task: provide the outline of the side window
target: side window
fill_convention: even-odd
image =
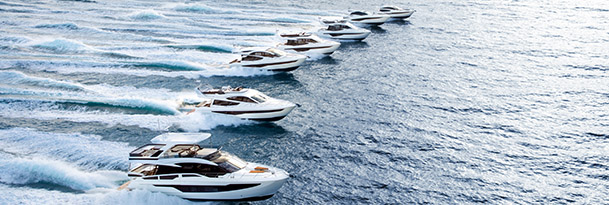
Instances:
[[[181,174],[182,173],[196,173],[210,177],[215,177],[223,175],[227,173],[227,171],[221,167],[203,164],[193,163],[179,163],[178,165],[182,166]]]
[[[268,57],[272,57],[276,55],[273,54],[268,52],[264,52],[263,55],[263,56]]]
[[[242,59],[242,60],[247,61],[252,61],[261,60],[262,58],[263,57],[252,56],[254,55],[249,55],[243,58]]]
[[[214,100],[213,105],[220,106],[232,106],[237,105],[240,103],[226,101],[218,100]]]
[[[238,101],[250,103],[257,103],[251,99],[247,97],[240,96],[236,96],[234,97],[230,97],[226,99],[228,99]]]

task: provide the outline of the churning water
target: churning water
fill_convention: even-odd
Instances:
[[[207,131],[213,134],[213,143],[244,159],[286,169],[292,176],[273,198],[260,202],[273,204],[372,203],[609,203],[609,3],[605,1],[441,1],[315,1],[185,1],[52,1],[44,0],[10,1],[0,0],[0,188],[0,204],[80,203],[97,204],[183,204],[194,203],[175,197],[139,190],[129,192],[114,190],[125,177],[128,151],[147,142],[165,129],[187,132]],[[318,16],[345,15],[348,9],[374,10],[383,4],[391,3],[418,10],[408,21],[393,21],[371,29],[373,34],[362,42],[346,42],[330,57],[309,60],[300,68],[288,74],[276,74],[226,66],[235,56],[235,47],[276,45],[276,31],[313,30],[319,27]],[[194,97],[193,88],[199,84],[243,86],[260,90],[271,96],[302,104],[286,118],[275,123],[258,123],[221,116],[200,114],[182,115],[175,109],[179,99]]]

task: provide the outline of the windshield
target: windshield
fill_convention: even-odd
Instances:
[[[270,48],[266,51],[277,54],[278,56],[282,56],[286,55],[286,53],[280,50],[274,48]]]
[[[219,152],[221,156],[213,160],[213,162],[217,163],[218,165],[219,166],[223,168],[229,172],[234,172],[244,168],[247,164],[248,163],[239,158],[226,152]]]
[[[256,95],[251,96],[251,98],[252,98],[257,101],[259,102],[257,103],[262,103],[266,101],[267,98],[263,96],[260,94]]]
[[[140,173],[145,176],[154,175],[156,172],[157,166],[155,165],[146,164],[142,164],[138,166],[137,165],[133,166],[133,167],[137,167],[129,171],[131,172]],[[132,167],[131,165],[129,166]]]

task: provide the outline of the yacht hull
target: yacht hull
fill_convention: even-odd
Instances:
[[[293,107],[289,107],[281,109],[266,110],[248,111],[227,111],[229,110],[221,111],[219,110],[213,111],[210,112],[230,115],[233,115],[242,119],[254,120],[261,121],[275,121],[280,120],[286,117],[295,107],[291,106]]]
[[[323,54],[327,55],[331,54],[335,51],[340,47],[340,43],[334,43],[332,44],[316,46],[285,46],[281,47],[283,50],[296,52],[299,53],[303,53],[308,55],[311,54]]]
[[[306,58],[302,57],[304,58],[298,58],[277,62],[268,62],[242,63],[241,67],[253,68],[257,68],[269,71],[280,72],[285,72],[292,71],[296,69],[301,65],[303,64]]]
[[[394,12],[388,12],[383,14],[388,15],[392,18],[401,19],[405,19],[410,17],[414,12],[415,11],[398,11]]]
[[[381,16],[369,16],[354,18],[352,18],[349,20],[353,23],[365,24],[374,25],[380,25],[385,23],[390,17],[391,16],[385,15]]]
[[[331,32],[325,31],[321,33],[325,36],[333,39],[342,40],[362,40],[368,37],[370,33],[369,31],[361,32]]]
[[[281,187],[287,180],[287,176],[277,179],[248,180],[246,181],[235,179],[207,178],[198,178],[195,180],[189,177],[180,177],[169,180],[144,180],[140,178],[132,181],[128,188],[133,189],[145,189],[154,192],[159,192],[180,197],[185,199],[197,201],[238,201],[263,200],[272,197]]]

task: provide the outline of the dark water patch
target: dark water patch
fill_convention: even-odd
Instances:
[[[81,28],[79,26],[74,23],[61,23],[59,24],[41,24],[34,26],[34,28],[38,28],[55,29],[72,30],[77,30]]]
[[[587,135],[600,138],[603,139],[609,139],[609,134],[602,134],[598,133],[586,132],[588,133],[584,133]]]
[[[228,53],[232,53],[232,49],[224,48],[226,47],[207,45],[168,45],[165,47],[180,49],[192,49],[205,52]]]
[[[130,66],[132,66],[138,68],[144,68],[159,69],[167,71],[198,71],[203,69],[193,66],[189,65],[185,63],[173,63],[175,64],[169,63],[156,62],[153,62],[149,63],[135,63]]]
[[[75,2],[90,3],[97,3],[97,1],[91,0],[59,0],[62,1],[71,2]]]
[[[90,134],[102,136],[102,140],[121,142],[127,142],[131,146],[137,147],[149,143],[152,138],[163,133],[160,131],[154,131],[136,126],[127,126],[119,124],[111,127],[104,123],[98,122],[75,122],[67,120],[58,119],[52,120],[43,120],[27,118],[0,118],[0,129],[19,128],[32,128],[43,132],[66,133],[75,133]]]
[[[487,204],[491,202],[491,200],[486,197],[478,195],[473,195],[476,193],[466,194],[461,193],[456,196],[456,197],[462,201],[468,203],[478,203]],[[469,182],[467,183],[472,183],[470,182]]]
[[[497,130],[505,131],[506,133],[515,134],[523,134],[523,132],[519,130],[515,127],[511,125],[492,124],[490,125],[481,124],[479,125],[473,125],[473,127],[482,129],[487,130],[494,131],[490,133],[493,133]]]
[[[113,52],[104,52],[100,55],[107,57],[119,59],[142,59],[144,58],[133,56],[132,56],[125,54]]]
[[[459,62],[460,64],[472,67],[478,67],[478,65],[472,63],[464,62]]]
[[[553,197],[547,202],[556,203],[572,203],[577,202],[576,200],[563,197]]]
[[[36,11],[32,10],[16,9],[6,9],[0,8],[0,12],[15,13],[36,13]]]
[[[64,185],[45,182],[35,182],[37,183],[21,184],[4,184],[9,186],[10,187],[18,188],[22,188],[26,187],[36,189],[43,189],[52,191],[56,191],[68,193],[81,194],[85,193],[84,191],[76,189],[74,189],[68,186],[64,186]]]
[[[471,114],[480,113],[488,115],[495,114],[499,114],[500,112],[493,109],[487,108],[457,108],[452,106],[448,107],[446,107],[434,106],[426,105],[427,107],[452,113],[467,113]]]
[[[369,48],[370,46],[367,42],[359,41],[343,41],[345,42],[341,42],[341,46],[337,49],[340,51],[349,51],[355,49],[360,49]]]
[[[5,6],[21,7],[25,7],[25,5],[10,3],[0,1],[0,5]]]
[[[519,154],[511,154],[507,153],[503,155],[509,158],[511,158],[515,160],[525,160],[529,161],[541,159],[541,158],[529,155]],[[551,164],[550,166],[552,166]]]
[[[609,181],[609,175],[605,174],[593,174],[589,175],[586,175],[591,178],[598,179],[602,180]]]
[[[4,51],[13,52],[17,52],[22,51],[24,50],[11,46],[0,46],[0,50]]]
[[[371,150],[370,151],[370,152],[375,153],[380,155],[389,156],[394,155],[391,152],[378,149],[373,149]]]
[[[571,68],[587,70],[594,70],[605,71],[609,71],[609,66],[601,65],[569,65],[565,65],[566,67]]]
[[[11,26],[18,26],[19,24],[19,23],[11,21],[3,20],[1,22],[0,20],[0,25]]]
[[[544,148],[548,148],[545,146],[534,144],[527,142],[519,142],[518,144],[522,145],[523,146],[531,149],[538,150]]]
[[[215,35],[234,36],[273,36],[276,34],[273,32],[262,32],[264,31],[256,32],[250,32],[232,31],[226,31],[224,32],[207,32],[205,33]]]
[[[6,37],[0,37],[0,41],[2,42],[15,43],[25,43],[31,41],[27,38],[21,37],[13,37],[10,36]]]
[[[158,31],[157,30],[145,29],[135,29],[129,28],[129,29],[111,28],[100,28],[101,30],[115,32],[121,32],[138,34],[142,34],[144,35],[149,34],[153,34]]]
[[[270,18],[262,18],[254,16],[250,17],[246,17],[232,16],[228,15],[230,16],[226,16],[216,17],[220,20],[234,20],[244,22],[250,21],[251,22],[265,22],[284,23],[310,23],[310,21],[284,17]]]
[[[379,26],[372,26],[368,28],[370,29],[369,30],[374,34],[383,34],[387,32],[388,31]]]
[[[601,8],[584,7],[583,7],[575,7],[575,9],[580,10],[594,11],[599,12],[609,12],[609,9]]]

